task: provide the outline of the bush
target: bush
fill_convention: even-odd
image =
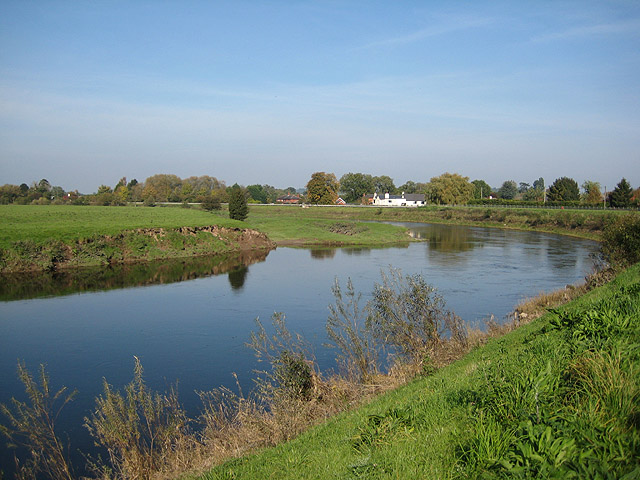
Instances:
[[[389,275],[382,273],[383,283],[375,285],[370,306],[370,314],[367,320],[367,326],[382,345],[390,349],[407,363],[420,366],[431,358],[431,354],[442,340],[442,336],[446,332],[461,343],[465,343],[465,335],[460,318],[445,308],[445,301],[421,275],[408,275],[404,278],[400,271],[391,269]]]
[[[219,200],[212,195],[210,194],[202,198],[201,205],[202,208],[207,211],[220,210],[221,208],[221,204]]]
[[[620,217],[604,228],[602,236],[601,253],[604,260],[610,265],[615,268],[624,268],[640,261],[640,216],[631,214]]]
[[[277,383],[278,388],[287,398],[302,399],[309,399],[313,388],[313,374],[311,368],[301,353],[292,353],[286,350],[281,352],[278,357],[274,360],[274,377]]]
[[[259,361],[266,360],[270,365],[270,370],[259,371],[262,377],[256,380],[262,400],[272,405],[293,400],[309,400],[314,386],[314,373],[315,360],[309,355],[310,345],[299,334],[293,335],[286,327],[285,316],[281,313],[274,313],[271,321],[276,332],[270,336],[260,321],[256,318],[257,332],[251,332],[251,341],[247,344],[255,353]]]

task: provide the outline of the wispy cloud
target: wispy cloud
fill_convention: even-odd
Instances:
[[[365,49],[384,46],[390,47],[410,44],[418,42],[428,38],[447,34],[467,29],[484,27],[494,22],[488,18],[451,18],[444,22],[436,25],[432,25],[412,32],[397,36],[390,37],[374,41],[359,47],[359,49]]]
[[[612,23],[605,23],[573,27],[562,31],[544,34],[536,36],[530,40],[534,43],[539,43],[583,37],[630,34],[635,35],[640,34],[640,19],[630,19]]]

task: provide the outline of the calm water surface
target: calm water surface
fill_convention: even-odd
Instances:
[[[92,284],[91,292],[72,293],[74,281],[64,280],[63,296],[0,302],[0,403],[7,403],[12,396],[24,398],[23,387],[15,378],[17,359],[24,360],[33,372],[41,362],[46,364],[54,388],[64,385],[79,389],[78,397],[60,420],[72,439],[72,447],[85,449],[91,442],[82,426],[82,418],[90,413],[95,397],[102,392],[102,377],[119,389],[131,379],[134,355],[141,359],[149,387],[162,389],[178,380],[181,399],[192,415],[198,413],[199,401],[194,391],[236,385],[231,373],[236,372],[245,388],[250,388],[252,371],[259,366],[245,345],[257,316],[267,325],[273,312],[285,312],[289,329],[301,333],[314,344],[321,367],[333,368],[332,352],[323,348],[328,305],[332,302],[331,287],[336,277],[343,285],[349,277],[366,298],[383,270],[391,265],[407,274],[420,273],[439,290],[450,308],[470,324],[492,315],[502,320],[522,298],[580,281],[591,271],[590,254],[597,250],[596,243],[547,234],[478,228],[416,224],[404,224],[410,226],[414,236],[426,242],[381,249],[303,249],[279,248],[263,258],[242,261],[239,265],[207,266],[194,275],[192,266],[169,277],[183,280],[172,283],[155,282],[157,272],[133,287],[108,275],[110,290],[99,291],[100,284]],[[0,461],[5,468],[9,459],[3,445]],[[16,286],[6,298],[15,298],[22,287]],[[27,297],[37,296],[31,285]]]

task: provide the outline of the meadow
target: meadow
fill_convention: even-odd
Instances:
[[[273,242],[296,246],[323,245],[327,246],[358,245],[374,246],[412,241],[405,229],[385,224],[309,216],[264,215],[264,211],[255,211],[246,222],[229,219],[227,210],[207,212],[199,208],[161,207],[36,206],[6,205],[0,207],[0,272],[9,273],[29,271],[57,270],[82,266],[92,266],[195,256],[227,254],[243,250],[274,248]],[[251,230],[256,230],[267,236],[260,238]],[[288,214],[297,211],[289,208]]]
[[[163,228],[170,229],[185,226],[206,226],[214,224],[226,227],[241,227],[242,223],[219,215],[215,216],[198,208],[185,209],[181,208],[119,207],[85,206],[41,206],[1,205],[0,210],[0,247],[8,248],[12,242],[30,239],[37,243],[44,243],[50,240],[68,242],[99,235],[114,235],[126,230],[132,230],[140,228]]]

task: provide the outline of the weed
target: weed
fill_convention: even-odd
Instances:
[[[330,313],[326,325],[327,334],[334,346],[340,351],[336,358],[342,369],[351,380],[366,382],[370,380],[372,376],[378,373],[378,354],[374,338],[366,324],[366,306],[363,312],[359,307],[361,294],[355,292],[351,279],[347,281],[346,289],[343,293],[337,278],[332,289],[335,300],[335,304],[329,306]]]
[[[86,427],[99,445],[105,447],[109,455],[110,465],[101,467],[99,473],[106,476],[118,478],[134,478],[147,479],[171,465],[176,448],[187,436],[187,417],[179,403],[175,390],[163,395],[148,390],[142,378],[143,369],[139,359],[135,357],[134,375],[132,381],[126,386],[124,395],[115,390],[104,380],[104,394],[96,399],[96,409],[90,418],[85,418]]]
[[[389,275],[382,271],[382,284],[376,284],[373,291],[367,327],[373,331],[376,339],[385,347],[390,349],[405,362],[421,365],[437,347],[442,340],[443,333],[448,330],[452,336],[464,342],[465,336],[458,318],[451,312],[445,309],[445,302],[432,286],[427,283],[421,275],[409,275],[404,278],[399,270],[390,269]]]
[[[8,418],[11,427],[0,425],[0,431],[7,436],[14,447],[19,445],[27,448],[30,456],[22,466],[16,461],[18,478],[34,478],[39,474],[43,474],[52,479],[56,480],[60,479],[69,480],[73,479],[73,470],[67,456],[67,452],[56,430],[56,421],[63,407],[72,400],[77,391],[67,393],[67,388],[63,387],[55,393],[51,393],[49,380],[44,365],[40,365],[40,384],[37,383],[27,369],[25,364],[21,362],[18,365],[18,377],[24,385],[30,403],[23,402],[12,398],[13,409],[0,403],[0,411]]]
[[[287,328],[284,313],[275,313],[272,317],[272,323],[275,330],[274,334],[269,335],[260,321],[256,318],[257,332],[251,332],[250,341],[247,345],[254,351],[259,361],[267,361],[272,368],[258,372],[261,376],[256,380],[262,397],[271,400],[275,397],[281,397],[288,400],[292,399],[309,398],[314,385],[314,377],[318,377],[314,370],[315,362],[311,357],[309,345],[300,334],[293,335]]]
[[[391,408],[381,415],[369,415],[364,425],[358,427],[358,433],[353,436],[351,442],[352,447],[358,452],[362,454],[366,453],[369,449],[392,443],[399,435],[408,435],[414,430],[415,420],[413,412],[410,408]]]

